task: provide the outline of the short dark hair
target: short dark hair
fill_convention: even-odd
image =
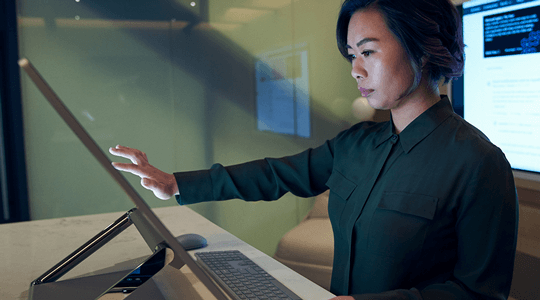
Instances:
[[[427,59],[425,66],[428,70],[432,81],[437,81],[444,77],[444,83],[448,83],[449,81],[462,75],[465,57],[460,14],[449,0],[345,0],[342,6],[337,23],[336,35],[338,47],[341,53],[345,58],[350,59],[346,47],[349,22],[353,14],[358,11],[369,8],[377,9],[384,17],[389,30],[396,36],[408,55],[415,70],[422,70],[422,59],[425,55]]]

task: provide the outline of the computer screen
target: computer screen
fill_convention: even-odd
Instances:
[[[540,43],[540,0],[508,0],[504,1],[482,0],[473,0],[463,3],[459,9],[462,13],[464,42],[466,55],[464,74],[460,80],[452,83],[452,99],[455,111],[487,135],[490,140],[504,152],[512,167],[519,174],[540,182],[540,71]]]

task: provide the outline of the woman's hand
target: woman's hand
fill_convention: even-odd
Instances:
[[[121,163],[113,162],[112,164],[117,170],[126,171],[141,177],[141,185],[145,188],[152,191],[156,197],[162,200],[167,200],[174,195],[179,193],[177,184],[174,175],[163,172],[149,164],[146,154],[139,150],[118,145],[118,146],[109,148],[109,152],[114,155],[126,158],[131,160],[132,164],[128,163]]]

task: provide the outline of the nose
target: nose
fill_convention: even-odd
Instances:
[[[367,76],[367,72],[363,66],[363,63],[360,58],[359,60],[358,58],[352,61],[352,69],[351,73],[352,77],[356,79],[356,80],[365,79]]]

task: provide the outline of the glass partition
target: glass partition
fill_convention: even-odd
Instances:
[[[217,162],[228,165],[266,157],[290,155],[318,145],[359,120],[352,113],[351,105],[359,95],[348,64],[340,55],[335,44],[335,24],[341,1],[285,0],[161,0],[155,1],[129,0],[18,0],[18,24],[20,56],[30,60],[103,150],[119,144],[140,149],[146,153],[151,164],[169,173],[206,168]],[[31,219],[41,219],[129,210],[133,205],[57,115],[28,79],[22,74],[23,108]],[[251,203],[235,200],[218,203],[197,204],[190,207],[227,230],[269,254],[273,253],[280,237],[299,222],[311,207],[313,200],[286,195],[280,201]],[[177,205],[174,199],[162,202],[140,186],[138,176],[125,175],[152,207]]]

